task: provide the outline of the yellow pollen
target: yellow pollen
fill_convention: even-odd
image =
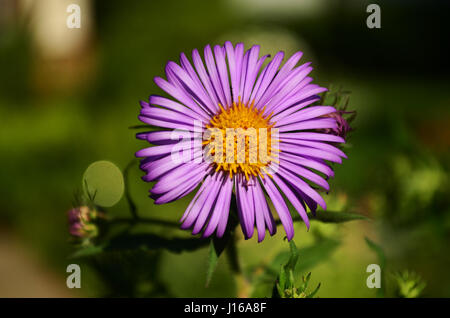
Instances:
[[[267,116],[263,115],[265,108],[258,110],[254,105],[254,100],[250,105],[242,103],[239,96],[237,104],[235,101],[230,107],[224,107],[219,103],[220,111],[211,119],[210,123],[206,125],[206,128],[214,129],[221,132],[223,143],[222,154],[216,154],[216,147],[212,147],[216,137],[214,136],[207,140],[203,141],[203,147],[210,145],[209,154],[214,156],[215,171],[223,171],[229,174],[230,178],[235,174],[243,174],[248,181],[251,176],[259,176],[264,177],[262,172],[268,174],[266,168],[272,161],[276,162],[275,158],[270,157],[278,150],[271,147],[271,130],[274,124],[270,122],[271,113]],[[227,145],[227,131],[231,128],[235,132],[241,131],[245,133],[242,137],[234,136],[230,137],[229,141],[233,141]],[[238,156],[239,138],[241,138],[241,147],[245,147],[245,159],[238,160]],[[234,161],[228,160],[227,146],[234,148]],[[260,128],[264,128],[267,133],[260,136]],[[216,155],[220,155],[221,160],[217,160]],[[265,158],[261,158],[261,152]],[[264,154],[264,148],[266,149],[266,154]],[[260,146],[264,147],[260,151]],[[253,136],[250,135],[253,131]]]

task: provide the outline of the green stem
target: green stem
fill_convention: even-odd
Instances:
[[[241,266],[239,261],[237,245],[237,235],[233,232],[227,248],[226,250],[229,261],[230,267],[234,275],[237,287],[237,297],[242,298],[248,298],[250,295],[250,284],[247,278],[244,274]]]
[[[130,212],[134,220],[137,221],[139,218],[136,205],[132,199],[129,189],[129,182],[128,178],[129,172],[133,165],[137,163],[136,159],[132,159],[128,164],[124,170],[125,193],[125,195],[127,202],[128,203]]]
[[[239,261],[237,248],[236,243],[237,239],[235,233],[232,233],[232,235],[231,239],[230,239],[226,250],[227,256],[228,257],[231,270],[234,274],[242,274],[242,270]]]
[[[227,232],[229,236],[228,244],[226,250],[227,256],[229,260],[229,264],[232,272],[234,274],[237,286],[237,296],[240,298],[249,298],[250,285],[247,278],[244,275],[239,261],[237,243],[238,238],[236,234],[235,230],[239,223],[237,210],[236,199],[235,195],[233,193],[231,200],[230,212]]]
[[[109,220],[110,225],[111,224],[139,224],[137,223],[144,224],[152,224],[179,228],[180,224],[176,222],[162,220],[154,218],[144,218],[140,217],[136,219],[134,218],[113,218]]]

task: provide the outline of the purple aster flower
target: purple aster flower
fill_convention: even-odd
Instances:
[[[236,198],[237,212],[245,238],[252,237],[256,228],[259,243],[265,238],[266,228],[272,236],[276,231],[276,225],[269,206],[271,202],[284,228],[289,241],[294,235],[293,221],[287,203],[291,204],[309,228],[307,208],[314,212],[318,205],[326,210],[326,204],[319,192],[329,190],[327,179],[335,175],[327,162],[341,163],[346,156],[336,145],[345,142],[344,138],[334,134],[340,124],[335,116],[326,116],[337,112],[334,107],[314,105],[321,98],[317,95],[327,90],[312,83],[310,62],[297,66],[303,52],[294,53],[282,66],[284,52],[278,52],[264,68],[263,64],[269,56],[259,56],[260,47],[256,45],[245,51],[242,43],[233,46],[229,41],[222,46],[206,46],[204,50],[204,63],[197,49],[192,51],[192,64],[183,52],[179,64],[169,61],[165,67],[166,79],[157,76],[154,81],[170,98],[151,95],[148,102],[142,101],[139,119],[146,124],[162,128],[160,130],[138,133],[137,138],[146,140],[155,146],[139,150],[135,155],[142,158],[141,169],[147,173],[142,180],[155,182],[150,192],[156,204],[164,204],[181,198],[198,189],[181,219],[183,229],[192,228],[193,234],[201,233],[206,237],[215,233],[219,238],[225,233],[232,197]],[[240,128],[246,131],[255,130],[256,147],[250,135],[228,139],[228,130],[236,131]],[[174,160],[174,147],[189,151],[188,160]],[[225,134],[222,140],[220,135],[205,137],[207,129]],[[239,162],[237,150],[240,140],[245,150]],[[205,154],[214,155],[214,161],[205,159]],[[218,160],[226,152],[227,160]],[[231,151],[230,162],[227,149]]]

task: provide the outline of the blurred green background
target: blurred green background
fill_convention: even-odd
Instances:
[[[330,210],[363,214],[373,220],[330,225],[314,222],[308,233],[303,224],[297,224],[295,241],[300,251],[300,272],[312,271],[312,285],[322,282],[319,297],[376,297],[376,291],[366,287],[366,265],[379,262],[377,256],[365,243],[366,236],[383,248],[387,262],[384,271],[387,281],[393,272],[406,269],[416,271],[426,282],[424,297],[450,297],[450,261],[449,148],[450,142],[449,45],[446,19],[450,8],[446,2],[406,1],[377,1],[381,8],[381,29],[368,29],[366,23],[368,1],[321,0],[135,1],[42,0],[36,1],[0,0],[0,296],[124,296],[231,297],[242,294],[231,275],[226,258],[221,259],[210,286],[205,288],[207,247],[194,252],[173,253],[161,250],[108,255],[97,260],[72,260],[67,257],[75,250],[69,241],[66,211],[71,208],[84,171],[90,163],[99,160],[110,160],[123,170],[146,143],[135,139],[135,132],[127,127],[138,124],[139,101],[158,91],[152,77],[163,75],[165,63],[169,60],[178,61],[179,53],[230,40],[234,43],[242,40],[247,48],[260,43],[263,53],[304,51],[303,62],[313,61],[315,84],[338,85],[351,92],[350,107],[358,112],[347,151],[349,159],[335,168],[336,176],[326,197]],[[238,250],[244,272],[255,287],[245,295],[269,296],[273,281],[267,280],[264,273],[266,265],[273,263],[278,268],[277,255],[288,249],[281,227],[277,235],[258,245],[256,239],[238,241]],[[142,174],[135,164],[130,172],[130,191],[141,215],[176,221],[180,218],[191,197],[163,206],[155,206],[147,196],[150,185],[139,179]],[[82,288],[74,291],[66,288],[66,266],[74,261],[82,265]],[[68,29],[66,8],[71,2],[81,6],[81,29]],[[140,227],[138,231],[190,238],[189,232],[154,225]],[[114,216],[127,215],[127,202],[123,199],[107,213]]]

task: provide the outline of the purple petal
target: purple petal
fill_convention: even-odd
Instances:
[[[186,151],[190,150],[194,150],[193,141],[191,140],[187,140],[189,141],[181,141],[175,144],[162,145],[154,146],[142,149],[136,152],[136,157],[153,157],[165,155],[170,155],[174,151],[174,147],[186,149]]]
[[[180,222],[184,222],[181,227],[185,229],[189,228],[194,222],[209,193],[208,190],[213,180],[212,176],[208,175],[191,201],[181,219]]]
[[[280,161],[280,165],[294,173],[311,181],[328,191],[329,190],[329,186],[326,180],[309,170],[302,167],[298,165],[293,164],[287,161]]]
[[[281,167],[280,167],[278,172],[279,176],[283,177],[286,181],[290,183],[293,187],[298,189],[308,196],[316,202],[325,210],[326,210],[326,204],[323,198],[313,189],[305,182],[299,177],[294,175],[294,174],[287,170]]]
[[[136,136],[139,139],[147,140],[148,142],[153,144],[160,145],[173,144],[179,142],[179,139],[172,139],[172,137],[173,131],[151,131],[147,132],[137,133]]]
[[[244,47],[243,43],[238,43],[236,46],[235,50],[236,70],[236,75],[235,73],[236,79],[236,83],[237,95],[233,97],[235,98],[233,99],[236,103],[238,100],[239,96],[241,96],[241,90],[240,92],[241,82],[241,75],[243,71],[244,51]]]
[[[182,162],[177,162],[174,160],[172,160],[172,154],[165,155],[158,159],[154,159],[153,157],[147,157],[143,159],[140,168],[148,173],[145,177],[144,181],[153,181],[161,175],[170,170],[182,164],[191,163],[197,163],[196,160],[203,155],[203,151],[196,149],[192,149],[191,153],[192,157],[190,161],[186,162],[180,161]]]
[[[159,120],[164,121],[172,122],[181,124],[194,126],[194,119],[181,113],[173,111],[166,109],[155,107],[149,107],[141,110],[141,116],[145,116],[145,117]]]
[[[173,97],[181,103],[185,105],[197,113],[204,117],[209,117],[205,110],[198,106],[191,97],[190,97],[182,90],[178,88],[174,85],[163,79],[159,77],[155,77],[154,82],[165,92]]]
[[[200,212],[199,212],[195,222],[192,234],[198,234],[203,228],[207,219],[210,214],[214,204],[220,191],[220,187],[222,184],[222,175],[217,173],[213,176],[212,186],[211,184],[208,190],[208,196],[203,205]]]
[[[325,115],[331,113],[336,112],[336,108],[329,106],[313,106],[311,107],[305,108],[293,114],[278,121],[277,122],[277,127],[281,126],[311,119]]]
[[[320,97],[315,95],[316,96],[309,97],[305,99],[303,99],[299,102],[295,103],[288,102],[290,103],[280,104],[283,106],[276,107],[278,108],[273,111],[275,115],[271,118],[273,122],[277,122],[285,117],[289,116],[299,110],[315,102],[320,100]]]
[[[227,181],[227,191],[225,196],[224,207],[221,214],[218,226],[217,227],[216,236],[221,238],[224,234],[226,229],[229,213],[230,212],[231,196],[232,192],[233,184],[230,178],[226,178],[231,181],[228,183]]]
[[[281,190],[286,196],[297,211],[305,223],[306,226],[309,230],[310,226],[309,220],[303,205],[302,204],[298,199],[296,195],[291,190],[275,173],[273,176],[274,180]]]
[[[336,129],[337,125],[335,120],[331,118],[319,118],[321,119],[316,119],[304,121],[284,126],[278,127],[276,124],[275,127],[280,129],[279,130],[280,133],[285,132],[301,130],[317,129],[326,128]]]
[[[217,96],[218,96],[219,102],[224,106],[228,105],[225,97],[223,88],[220,82],[219,76],[218,74],[216,65],[210,45],[207,45],[204,50],[204,55],[207,68],[211,81]]]
[[[310,209],[314,216],[317,209],[317,203],[308,196],[301,191],[297,188],[294,188],[292,185],[288,184],[290,187],[290,188],[294,190],[294,192],[298,197],[300,201],[303,200],[307,205]]]
[[[299,139],[303,140],[320,141],[336,142],[341,143],[345,143],[345,141],[342,137],[329,134],[322,133],[306,132],[299,132],[295,133],[284,133],[280,134],[280,138],[283,139]]]
[[[155,200],[155,204],[163,204],[171,202],[179,199],[185,196],[194,190],[203,179],[208,171],[203,172],[205,173],[195,173],[197,174],[191,173],[192,177],[188,178],[188,177],[184,178],[182,183],[161,195],[156,195],[156,196],[152,194],[152,197],[156,197]]]
[[[255,97],[265,77],[266,72],[270,63],[267,65],[266,65],[260,73],[252,91],[252,93],[249,100],[251,101],[255,100]]]
[[[259,197],[256,192],[256,187],[259,186],[259,181],[257,181],[255,186],[251,187],[250,186],[250,191],[252,191],[252,195],[254,202],[253,202],[255,209],[255,215],[256,225],[258,237],[258,242],[260,242],[264,240],[266,227],[265,226],[264,215],[262,207],[261,207],[263,202],[261,202]]]
[[[258,109],[262,109],[264,105],[259,102],[264,93],[266,92],[267,88],[271,83],[281,63],[285,53],[281,51],[276,54],[272,60],[266,67],[265,71],[259,76],[263,76],[260,84],[258,90],[254,90],[255,94],[256,95],[250,99],[255,100],[255,105]]]
[[[258,72],[259,71],[258,66],[258,60],[260,47],[258,45],[254,45],[249,51],[248,61],[247,66],[245,81],[243,90],[242,99],[243,103],[246,104],[249,102],[249,98],[254,85],[255,80]]]
[[[264,217],[264,219],[265,223],[270,235],[274,235],[276,233],[277,229],[275,221],[268,205],[268,203],[265,196],[261,186],[259,182],[258,181],[256,188],[255,188],[257,196],[258,199],[262,206],[262,210]]]
[[[237,69],[236,62],[235,51],[231,42],[227,41],[226,43],[225,41],[225,46],[227,57],[229,67],[232,95],[232,101],[237,103],[238,99],[238,92],[239,86],[236,74],[237,74]]]
[[[206,94],[210,104],[210,108],[209,106],[210,111],[215,112],[216,108],[217,105],[216,100],[213,99],[203,84],[193,67],[184,53],[181,53],[180,58],[180,62],[182,66],[190,76],[194,82],[195,82],[199,89],[202,89],[205,94]]]
[[[274,112],[280,113],[281,112],[291,107],[312,97],[317,97],[316,95],[321,93],[327,91],[327,89],[314,84],[308,84],[290,97],[289,98],[289,99],[280,103],[274,108]],[[297,111],[300,108],[296,108]]]
[[[334,173],[332,169],[327,165],[316,160],[310,159],[300,156],[294,155],[287,153],[280,153],[279,158],[284,161],[288,161],[292,163],[297,165],[301,165],[305,167],[311,168],[323,173],[327,176],[329,177],[333,177]]]
[[[315,157],[316,158],[332,161],[333,162],[342,163],[342,158],[337,155],[329,152],[314,148],[300,146],[284,143],[280,143],[280,150],[283,152],[287,152],[295,155]]]
[[[255,206],[256,223],[258,235],[258,242],[260,242],[264,239],[266,226],[268,228],[270,235],[276,234],[276,224],[271,213],[269,208],[267,202],[260,184],[258,180],[255,180],[255,185],[256,186],[252,187]]]
[[[194,65],[200,78],[214,105],[214,108],[216,112],[220,110],[219,105],[218,107],[219,101],[218,96],[217,96],[212,83],[210,77],[207,73],[204,65],[198,50],[194,49],[192,52],[192,56]]]
[[[268,101],[272,98],[279,88],[281,82],[288,76],[291,71],[295,66],[303,54],[302,52],[297,52],[291,56],[287,62],[283,65],[267,89],[261,97],[261,98],[257,103],[257,108],[262,107],[267,104]]]
[[[138,118],[140,121],[146,124],[163,128],[179,129],[184,130],[193,130],[193,126],[179,123],[172,121],[168,121],[155,119],[147,117],[148,116],[139,115]]]
[[[341,150],[336,147],[326,143],[322,142],[309,141],[303,140],[286,139],[282,141],[284,142],[283,143],[299,145],[323,150],[324,151],[331,153],[344,158],[347,158],[346,154]]]
[[[218,226],[220,221],[222,221],[223,229],[220,236],[219,229],[216,236],[221,237],[223,234],[224,229],[225,231],[227,221],[233,185],[232,179],[225,175],[222,182],[220,192],[216,203],[210,219],[203,234],[203,237],[207,237],[211,235],[215,231]]]
[[[302,82],[308,74],[312,71],[313,67],[303,67],[303,65],[299,67],[300,70],[293,71],[292,73],[295,74],[289,81],[280,85],[281,89],[273,96],[267,104],[267,114],[274,110],[279,103],[281,101],[293,91],[297,85],[306,85],[306,82]]]
[[[198,85],[190,76],[184,69],[174,62],[170,61],[165,68],[167,69],[166,73],[169,74],[168,70],[172,71],[175,76],[177,76],[180,82],[189,89],[188,93],[196,100],[203,105],[203,108],[209,110],[207,111],[213,113],[215,109],[215,105],[213,103],[211,99],[206,93],[203,87]]]
[[[249,189],[249,184],[247,187],[245,178],[239,175],[235,179],[236,197],[239,217],[242,229],[244,234],[247,239],[252,237],[254,231],[255,219],[255,211],[252,193]]]
[[[151,194],[162,194],[169,191],[198,174],[205,175],[210,168],[208,165],[203,163],[204,164],[184,164],[172,170],[159,179],[155,184],[151,190]]]
[[[231,105],[231,90],[230,90],[228,74],[227,65],[225,60],[224,49],[222,46],[217,45],[214,47],[214,51],[218,73],[220,80],[225,96],[226,104],[225,106]]]
[[[278,190],[275,186],[270,179],[270,177],[266,175],[264,179],[260,178],[261,181],[277,212],[285,230],[288,240],[290,240],[293,238],[294,234],[293,222],[289,212],[289,210],[284,200]]]
[[[247,74],[248,64],[249,55],[249,51],[246,51],[243,58],[241,65],[240,82],[239,87],[239,91],[238,93],[242,100],[243,93],[245,84],[245,79]]]
[[[278,113],[291,107],[295,105],[299,102],[297,98],[298,96],[302,96],[304,95],[300,95],[305,88],[306,87],[311,83],[313,79],[310,77],[305,77],[301,82],[296,85],[294,89],[293,89],[283,97],[283,98],[273,105],[273,110],[271,110],[275,113]],[[305,101],[308,99],[303,98],[301,102]]]
[[[155,95],[150,95],[149,100],[150,104],[164,107],[171,110],[181,113],[198,120],[199,119],[203,119],[203,120],[208,122],[210,120],[210,116],[206,116],[204,112],[200,113],[200,114],[181,104],[167,98]]]

